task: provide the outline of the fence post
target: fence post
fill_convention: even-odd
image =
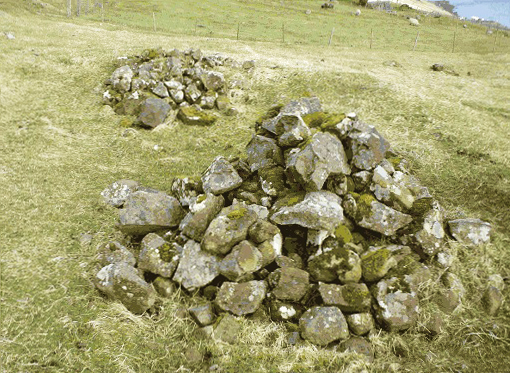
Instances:
[[[329,47],[331,44],[332,39],[334,32],[334,27],[333,27],[331,32],[328,44]]]
[[[373,29],[371,29],[370,45],[370,49],[372,49],[373,35]]]
[[[414,51],[417,45],[418,40],[419,36],[419,31],[418,31],[415,41],[413,48],[413,52]]]
[[[156,25],[155,12],[152,12],[153,20],[153,29],[155,33],[156,31]]]
[[[236,40],[239,40],[240,28],[240,22],[238,22],[237,35]]]

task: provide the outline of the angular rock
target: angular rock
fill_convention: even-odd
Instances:
[[[372,230],[387,236],[395,235],[396,231],[408,225],[412,221],[412,217],[410,215],[404,214],[389,207],[377,201],[370,194],[362,194],[357,201],[357,222],[361,227]]]
[[[320,346],[325,346],[334,341],[341,339],[347,339],[349,336],[348,326],[344,316],[340,310],[336,307],[326,307],[316,306],[306,311],[301,317],[299,321],[301,336],[306,340]]]
[[[142,104],[140,108],[140,113],[137,119],[140,125],[151,128],[155,128],[156,127],[164,122],[171,108],[169,104],[163,100],[158,98],[147,98]]]
[[[170,96],[175,103],[177,104],[181,104],[184,100],[184,92],[183,90],[171,89],[169,92]]]
[[[154,280],[153,284],[154,288],[158,294],[162,297],[166,298],[170,298],[176,292],[176,288],[175,283],[170,279],[159,276]]]
[[[342,284],[351,283],[356,283],[361,279],[362,271],[360,258],[357,253],[345,247],[340,246],[332,239],[328,239],[324,241],[322,252],[309,259],[308,266],[308,270],[311,275],[316,281],[329,282],[333,282],[339,280]]]
[[[191,204],[190,211],[181,222],[179,228],[184,235],[198,242],[202,240],[205,232],[207,228],[216,215],[221,211],[226,201],[222,195],[216,196],[210,193],[198,197],[195,202]]]
[[[196,199],[198,194],[199,184],[187,177],[182,179],[180,178],[175,178],[172,182],[171,189],[172,195],[176,197],[179,201],[182,206],[190,206]]]
[[[254,135],[246,148],[247,163],[248,163],[252,172],[254,172],[261,168],[269,166],[284,165],[283,154],[275,140],[264,136]]]
[[[109,264],[114,264],[123,262],[133,266],[136,264],[136,259],[132,252],[130,251],[123,245],[117,241],[110,241],[101,247],[98,251],[97,259],[100,265],[105,266]]]
[[[241,205],[233,205],[223,209],[217,217],[212,220],[204,234],[202,245],[203,249],[211,253],[224,255],[228,253],[232,247],[246,238],[250,226],[256,222],[258,218],[257,214],[253,211]]]
[[[341,343],[340,350],[344,352],[350,352],[358,354],[364,357],[364,358],[368,363],[372,363],[374,360],[374,350],[371,343],[365,339],[360,337],[352,337],[347,340]]]
[[[379,165],[374,169],[372,179],[372,184],[370,188],[374,193],[375,197],[380,201],[385,203],[399,210],[407,209],[408,210],[412,208],[415,198],[409,189],[405,186],[403,182],[399,182],[393,178],[383,167]]]
[[[112,85],[114,89],[120,92],[128,92],[131,88],[131,81],[134,74],[132,70],[129,66],[125,65],[125,66],[120,67],[114,71],[111,78],[112,80]]]
[[[213,338],[227,343],[232,344],[236,343],[242,327],[240,320],[234,316],[230,314],[226,313],[221,318],[214,327]]]
[[[503,296],[501,291],[497,288],[493,286],[489,286],[484,293],[481,301],[484,308],[488,315],[495,316],[502,304],[503,300]]]
[[[171,278],[177,266],[179,261],[179,254],[175,248],[173,248],[171,244],[155,233],[150,233],[145,236],[141,242],[141,250],[138,261],[138,268],[167,278]]]
[[[165,98],[169,97],[169,93],[164,83],[163,82],[159,82],[152,90],[152,92],[161,98]]]
[[[153,193],[142,191],[137,191],[130,194],[125,203],[123,208],[119,211],[120,219],[119,228],[123,233],[135,235],[142,235],[162,229],[166,229],[178,226],[184,216],[184,212],[177,199],[161,192]]]
[[[180,108],[176,117],[181,120],[184,124],[191,125],[209,126],[215,123],[218,118],[214,115],[198,109],[194,106],[186,106]]]
[[[276,209],[270,218],[273,223],[283,225],[296,224],[311,229],[333,231],[338,225],[342,223],[344,219],[341,198],[333,193],[326,191],[321,191],[317,192],[310,192],[305,195],[302,201],[297,200],[297,204],[282,206]]]
[[[285,106],[281,107],[277,115],[271,118],[267,119],[262,122],[262,128],[276,135],[277,133],[276,127],[281,117],[287,114],[298,115],[302,117],[308,114],[323,111],[319,100],[317,97],[313,97],[309,98],[305,97],[298,100],[292,101]]]
[[[351,148],[353,156],[351,164],[361,170],[371,170],[385,158],[385,154],[389,150],[390,145],[379,133],[373,126],[360,122],[354,122],[353,128],[347,137],[351,140]]]
[[[136,181],[130,180],[120,180],[115,182],[110,186],[101,192],[101,195],[106,203],[112,206],[117,207],[122,207],[126,200],[129,195],[133,192],[137,191],[140,184]]]
[[[347,284],[343,286],[332,284],[319,283],[319,292],[325,305],[332,306],[337,306],[342,312],[366,312],[370,310],[371,302],[371,296],[368,287],[364,284]]]
[[[375,247],[371,246],[368,250],[361,255],[361,262],[363,277],[364,280],[368,282],[374,282],[379,280],[385,276],[391,268],[397,265],[402,256],[408,255],[411,251],[410,248],[406,246],[388,245],[389,246]]]
[[[225,85],[225,80],[223,74],[219,72],[211,71],[207,71],[200,76],[200,78],[205,88],[206,89],[210,91],[219,91],[223,89]]]
[[[218,307],[223,311],[227,311],[239,316],[254,313],[260,306],[266,295],[266,283],[263,281],[251,281],[243,283],[224,282],[221,287],[217,295],[215,302]]]
[[[156,293],[153,287],[140,277],[136,268],[124,262],[118,263],[110,264],[104,267],[98,272],[94,278],[94,282],[97,288],[104,293],[113,298],[120,301],[129,311],[137,314],[141,314],[154,305],[156,298]]]
[[[216,320],[216,316],[214,312],[213,307],[211,303],[207,303],[202,305],[192,307],[188,309],[190,314],[196,323],[200,326],[206,326],[212,324]]]
[[[212,193],[216,195],[224,193],[237,188],[244,182],[230,162],[222,156],[217,156],[212,163],[202,176],[203,189],[207,193]]]
[[[449,228],[452,235],[457,241],[470,246],[480,246],[490,241],[490,233],[492,228],[490,224],[479,219],[459,219],[448,221]]]
[[[381,324],[389,331],[402,331],[408,329],[415,324],[418,316],[418,299],[415,293],[402,292],[400,289],[393,291],[398,284],[398,278],[394,278],[387,280],[382,280],[374,286],[372,293],[376,301],[374,307],[376,317]]]
[[[297,268],[285,267],[276,270],[270,274],[268,279],[270,287],[272,288],[272,293],[277,299],[289,301],[298,302],[307,293],[309,286],[309,274],[305,271]]]
[[[245,240],[233,247],[231,252],[222,259],[219,266],[220,273],[231,281],[237,281],[244,276],[255,272],[262,268],[263,264],[263,254],[250,242]]]
[[[258,172],[260,184],[262,190],[265,194],[269,196],[276,197],[279,195],[284,194],[287,190],[285,183],[285,172],[283,167],[277,166],[269,166],[258,169]]]
[[[285,147],[291,147],[296,146],[300,143],[309,139],[311,135],[311,131],[303,120],[300,115],[292,114],[282,114],[278,120],[275,126],[276,134],[278,137],[278,145]]]
[[[250,228],[248,233],[251,240],[257,244],[259,244],[265,241],[273,239],[276,235],[280,234],[280,229],[276,225],[272,224],[268,221],[259,219]]]
[[[414,235],[417,242],[420,246],[422,251],[429,256],[434,256],[442,247],[445,236],[445,232],[443,228],[443,216],[442,209],[436,201],[433,205],[433,209],[424,215],[423,220],[422,228]]]
[[[371,331],[375,327],[373,317],[369,311],[365,313],[358,313],[347,315],[346,319],[350,329],[353,333],[360,336],[366,334]]]
[[[202,93],[198,87],[193,83],[191,83],[184,89],[184,93],[186,100],[187,101],[191,104],[198,102],[202,94]]]
[[[293,175],[296,180],[308,191],[320,191],[329,175],[350,174],[350,167],[342,143],[334,136],[328,133],[319,132],[314,135],[309,144],[301,150],[291,154],[287,160],[287,167]]]
[[[262,268],[273,262],[276,258],[282,254],[282,236],[279,232],[271,239],[263,242],[256,247],[261,252],[262,256]]]
[[[184,246],[179,264],[174,274],[173,279],[176,282],[180,284],[187,290],[191,292],[210,283],[215,278],[219,275],[219,258],[201,250],[200,245],[196,241],[188,240]]]

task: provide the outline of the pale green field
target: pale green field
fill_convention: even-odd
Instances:
[[[159,14],[174,12],[174,22],[190,29],[184,36],[167,26],[169,34],[150,32],[152,19],[121,12],[121,1],[116,12],[137,28],[85,19],[67,20],[58,15],[59,6],[36,15],[24,10],[28,2],[0,2],[0,212],[0,372],[151,372],[204,371],[216,363],[226,372],[358,372],[364,368],[369,372],[394,372],[508,372],[510,341],[510,307],[506,301],[497,317],[486,317],[478,304],[488,276],[495,273],[510,278],[510,161],[507,154],[510,146],[510,54],[491,52],[490,38],[481,30],[467,29],[472,36],[477,53],[451,53],[439,43],[411,52],[415,29],[393,29],[389,16],[366,10],[360,19],[344,15],[356,47],[362,44],[372,21],[380,30],[395,30],[380,36],[396,43],[394,48],[350,48],[339,35],[329,48],[327,44],[332,18],[305,28],[313,42],[298,45],[291,34],[287,43],[254,33],[256,41],[223,39],[218,25],[211,37],[201,29],[194,34],[194,19],[179,0],[164,8],[163,1],[156,2]],[[133,316],[118,303],[105,300],[90,283],[95,245],[120,235],[115,228],[117,211],[104,205],[98,195],[108,184],[123,177],[138,180],[147,186],[169,191],[173,176],[199,176],[216,155],[242,154],[251,134],[254,121],[271,103],[297,97],[309,90],[318,96],[327,110],[354,112],[373,125],[410,161],[412,170],[448,210],[448,217],[479,217],[494,224],[493,242],[480,251],[452,244],[459,257],[452,271],[458,273],[469,293],[462,307],[450,316],[444,315],[446,331],[431,341],[417,330],[434,310],[431,300],[423,299],[419,326],[403,334],[381,333],[372,339],[377,361],[369,367],[356,357],[312,347],[283,348],[285,326],[246,319],[240,344],[229,346],[195,338],[192,320],[175,318],[178,308],[201,301],[177,294],[174,299],[162,300],[159,315]],[[113,71],[116,58],[161,45],[164,49],[199,47],[206,53],[221,52],[240,61],[254,58],[259,66],[247,77],[250,86],[236,103],[241,116],[221,119],[213,128],[189,127],[173,122],[156,131],[137,130],[136,135],[124,136],[119,117],[100,105],[103,81]],[[257,19],[248,10],[277,14],[277,2],[219,1],[203,1],[195,12],[215,25],[214,17],[226,19],[229,11],[240,10],[229,17],[235,32],[236,17]],[[448,40],[453,26],[443,19],[426,19],[423,31],[437,34],[440,40]],[[300,24],[305,1],[286,2],[288,25]],[[430,71],[430,65],[437,62],[449,63],[461,75],[457,77]],[[183,352],[192,346],[204,354],[204,362],[191,364]],[[91,246],[80,245],[77,238],[86,231],[95,235]],[[400,62],[403,68],[383,66],[388,59]],[[4,39],[2,31],[14,31],[16,40]],[[402,47],[397,44],[402,35],[413,40]],[[335,11],[357,9],[346,4]],[[353,22],[367,22],[358,29]],[[509,40],[501,37],[501,49]],[[153,151],[157,143],[163,150]]]

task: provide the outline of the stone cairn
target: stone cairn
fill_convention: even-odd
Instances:
[[[211,69],[221,66],[246,70],[254,69],[254,61],[246,61],[241,64],[233,59],[219,55],[204,56],[199,49],[191,49],[184,51],[174,50],[167,52],[161,49],[148,49],[138,56],[128,58],[122,56],[119,61],[124,65],[115,70],[110,79],[105,80],[105,84],[108,88],[103,94],[103,102],[113,108],[117,114],[137,117],[132,124],[149,128],[154,128],[163,123],[171,110],[178,110],[177,116],[184,124],[211,125],[219,118],[211,110],[216,109],[227,115],[233,115],[237,112],[232,106],[228,97],[228,89],[223,73]],[[230,87],[235,87],[243,82],[233,81]]]
[[[101,192],[106,202],[119,208],[120,219],[118,227],[124,234],[141,239],[138,250],[130,250],[117,241],[101,246],[98,256],[100,271],[93,278],[99,290],[120,301],[133,313],[142,313],[153,307],[157,294],[168,297],[176,285],[190,293],[199,294],[209,301],[188,311],[204,333],[228,342],[235,342],[235,330],[240,326],[237,317],[262,312],[275,320],[295,325],[293,343],[301,337],[316,345],[324,346],[336,341],[365,335],[378,326],[389,331],[404,331],[416,323],[419,311],[420,286],[431,278],[431,269],[438,266],[445,274],[436,300],[445,312],[452,312],[460,303],[465,291],[458,278],[447,270],[453,257],[447,251],[442,207],[406,168],[405,161],[392,151],[389,144],[374,127],[359,120],[355,114],[326,114],[317,98],[303,98],[272,109],[256,123],[256,132],[248,144],[243,158],[228,159],[218,155],[197,182],[186,178],[173,180],[170,194],[140,186],[136,181],[120,180]],[[489,241],[491,225],[477,219],[461,219],[447,222],[452,236],[463,244],[477,246]],[[500,290],[491,286],[486,299],[502,298]]]

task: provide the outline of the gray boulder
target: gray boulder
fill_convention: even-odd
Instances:
[[[445,236],[445,232],[443,228],[443,211],[437,202],[435,202],[432,209],[423,216],[423,220],[422,227],[414,236],[422,251],[429,256],[433,256],[442,248]]]
[[[98,272],[94,278],[94,283],[98,289],[112,298],[120,301],[129,311],[137,314],[141,314],[154,305],[156,298],[156,293],[153,287],[140,277],[137,269],[123,261],[118,263],[110,264],[104,267]]]
[[[396,231],[408,225],[412,220],[411,216],[400,212],[385,205],[377,201],[370,194],[363,194],[356,200],[356,216],[358,225],[364,228],[369,229],[387,236],[395,235]]]
[[[353,156],[351,164],[361,170],[371,170],[385,158],[386,152],[390,149],[390,145],[379,133],[373,126],[358,121],[353,123],[353,128],[349,134],[348,137],[351,143],[351,148]]]
[[[328,191],[320,191],[316,192],[308,192],[300,202],[298,198],[294,205],[273,206],[276,208],[270,218],[273,223],[283,225],[296,224],[311,229],[333,231],[338,225],[342,223],[344,219],[342,205],[342,201],[340,197]],[[286,202],[293,202],[292,200]]]
[[[355,334],[360,336],[369,333],[375,327],[373,317],[369,311],[365,313],[356,313],[347,315],[346,318],[350,330]]]
[[[247,163],[248,163],[252,172],[256,171],[264,167],[271,166],[283,165],[283,155],[275,140],[264,136],[254,135],[246,148]]]
[[[152,90],[152,92],[161,98],[165,98],[169,97],[169,93],[164,83],[160,81],[157,84]]]
[[[240,334],[242,327],[241,321],[233,315],[227,313],[222,315],[218,322],[215,324],[213,332],[213,338],[226,343],[233,344],[237,342],[239,334]]]
[[[119,229],[124,233],[134,235],[142,235],[162,229],[166,229],[178,226],[184,216],[184,212],[177,199],[161,192],[154,193],[142,191],[136,191],[128,196],[123,208],[119,212],[120,218]]]
[[[225,201],[223,195],[216,196],[208,192],[206,195],[200,195],[190,206],[190,211],[181,222],[179,228],[184,235],[198,242],[201,241],[207,228],[216,215],[220,212],[224,205]]]
[[[179,253],[170,243],[166,241],[160,236],[154,233],[150,233],[145,236],[141,242],[141,250],[138,261],[138,268],[167,278],[171,278],[177,266],[179,261]]]
[[[453,237],[458,241],[466,245],[477,247],[490,241],[490,233],[492,228],[490,224],[479,219],[459,219],[448,221],[448,226]]]
[[[311,131],[303,120],[300,115],[292,114],[282,114],[278,120],[275,127],[276,133],[278,137],[278,145],[285,147],[291,147],[296,146],[300,143],[307,140],[311,135]]]
[[[128,92],[131,88],[131,82],[134,74],[132,70],[129,66],[125,65],[125,66],[120,67],[113,72],[111,79],[112,81],[112,85],[114,89],[120,92]]]
[[[231,252],[222,259],[219,266],[220,273],[231,281],[239,281],[242,277],[255,272],[262,268],[263,264],[263,255],[252,243],[246,240],[243,240],[237,245],[233,247]]]
[[[400,260],[411,252],[410,248],[406,246],[389,245],[387,246],[376,247],[372,246],[361,255],[361,263],[363,279],[368,282],[374,282],[379,280],[385,276],[390,270],[392,268],[396,266]]]
[[[188,309],[189,313],[198,325],[203,327],[212,324],[216,320],[216,316],[212,304],[208,302],[208,303],[201,305],[192,307]]]
[[[190,83],[184,90],[184,94],[186,101],[187,101],[191,104],[196,103],[198,102],[202,94],[202,93],[198,87],[193,83]]]
[[[199,189],[198,183],[186,177],[182,179],[180,178],[175,178],[172,182],[171,189],[172,195],[178,199],[181,206],[190,206],[197,198],[198,193],[197,189]]]
[[[313,136],[309,144],[303,149],[290,155],[287,161],[287,167],[292,173],[295,179],[308,191],[316,191],[321,190],[326,180],[330,174],[350,174],[350,167],[342,143],[337,138],[330,134],[319,132]]]
[[[364,284],[347,284],[342,286],[334,284],[319,283],[319,292],[325,305],[332,306],[337,306],[342,312],[366,312],[370,310],[371,302],[371,296],[368,287]]]
[[[171,109],[170,105],[162,99],[156,98],[147,98],[142,104],[140,108],[140,113],[136,121],[142,126],[150,128],[154,128],[161,124],[165,121],[168,114]]]
[[[343,246],[338,245],[333,238],[328,238],[324,243],[321,252],[317,253],[309,259],[308,266],[308,271],[316,281],[331,282],[339,281],[344,284],[349,283],[355,283],[359,281],[362,275],[361,260],[357,253]],[[329,245],[333,243],[336,245]]]
[[[136,264],[136,259],[133,253],[130,251],[123,245],[117,241],[110,241],[100,247],[98,251],[97,258],[98,263],[102,266],[106,266],[109,264],[121,263],[123,262],[133,266]]]
[[[313,97],[309,98],[305,97],[298,100],[292,101],[286,105],[282,107],[277,115],[272,118],[263,121],[261,126],[266,130],[276,135],[277,133],[276,127],[281,117],[287,114],[298,115],[302,117],[308,114],[316,112],[322,111],[320,101],[317,97]]]
[[[299,325],[302,338],[320,346],[325,346],[334,341],[341,339],[347,339],[349,335],[348,325],[342,312],[336,307],[324,307],[316,306],[306,311],[301,317],[299,321]]]
[[[269,284],[272,289],[272,293],[277,299],[296,302],[302,299],[309,289],[309,276],[308,272],[297,268],[289,267],[284,267],[276,270],[269,275],[268,280]]]
[[[237,188],[241,185],[243,181],[233,166],[222,156],[217,156],[212,163],[202,176],[203,189],[207,193],[212,193],[216,195],[224,193]]]
[[[206,90],[213,91],[219,91],[223,89],[225,85],[225,80],[223,74],[219,72],[212,71],[208,71],[201,74],[200,78]]]
[[[181,285],[190,292],[192,292],[208,284],[216,278],[219,274],[219,258],[201,250],[200,245],[196,241],[188,240],[184,246],[181,258],[178,266],[173,276],[173,280]]]
[[[266,285],[264,281],[251,281],[243,283],[224,282],[221,287],[217,295],[215,302],[218,307],[223,311],[227,311],[239,316],[254,313],[260,306],[266,295]]]
[[[117,207],[122,207],[126,200],[129,195],[133,192],[137,191],[140,185],[137,181],[129,180],[120,180],[115,182],[100,193],[106,203],[112,206]]]

